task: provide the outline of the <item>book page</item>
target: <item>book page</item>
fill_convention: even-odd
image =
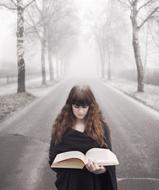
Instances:
[[[86,159],[84,154],[82,152],[78,151],[69,151],[67,152],[61,153],[57,155],[56,156],[53,162],[54,163],[61,162],[61,161],[73,158],[76,158],[81,160],[85,163],[86,163]]]
[[[83,168],[85,164],[84,163],[81,159],[73,158],[65,160],[64,160],[60,162],[54,163],[50,166],[53,168],[69,168],[82,169]]]
[[[116,156],[113,152],[108,149],[102,148],[93,148],[89,150],[88,150],[86,154],[86,158],[96,162],[101,165],[118,165],[119,163],[119,162]]]

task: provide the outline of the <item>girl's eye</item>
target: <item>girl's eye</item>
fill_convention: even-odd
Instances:
[[[79,108],[79,106],[75,104],[73,104],[74,109],[75,108]]]
[[[76,108],[80,108],[78,107],[87,108],[87,105],[84,106],[72,105]]]

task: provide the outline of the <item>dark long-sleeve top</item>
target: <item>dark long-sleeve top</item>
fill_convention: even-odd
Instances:
[[[113,190],[117,190],[117,188],[116,171],[115,166],[105,166],[106,168],[106,172],[101,174],[95,174],[89,171],[84,167],[83,169],[79,169],[59,168],[51,168],[52,170],[56,172],[56,179],[55,184],[57,189],[60,190]],[[51,166],[52,163],[56,155],[63,152],[70,151],[80,151],[84,153],[84,154],[90,149],[95,147],[97,148],[101,148],[97,142],[91,138],[89,137],[84,133],[71,128],[70,128],[65,131],[65,132],[62,138],[61,142],[55,145],[52,138],[50,142],[49,155],[49,165]],[[104,127],[104,133],[106,138],[106,142],[108,146],[109,149],[112,150],[112,146],[111,144],[109,128],[108,127]]]

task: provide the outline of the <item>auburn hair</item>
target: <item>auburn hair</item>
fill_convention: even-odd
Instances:
[[[58,114],[52,127],[52,138],[55,143],[55,144],[61,141],[61,139],[66,129],[71,128],[75,125],[76,122],[76,118],[73,113],[72,109],[72,105],[75,104],[80,106],[84,106],[88,105],[89,107],[87,114],[84,119],[85,129],[85,133],[90,137],[96,141],[101,147],[108,147],[105,141],[104,131],[104,127],[108,127],[108,126],[104,120],[102,113],[99,107],[98,103],[97,103],[92,91],[88,85],[75,85],[71,89],[65,104],[61,110],[62,111]]]

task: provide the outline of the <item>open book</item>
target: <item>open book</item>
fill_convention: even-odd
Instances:
[[[51,168],[73,168],[82,169],[88,162],[88,160],[95,161],[100,165],[106,166],[113,165],[118,165],[119,163],[119,162],[116,156],[113,152],[108,149],[102,148],[92,148],[88,150],[85,155],[82,152],[78,151],[70,151],[58,154],[56,156],[51,166]]]

